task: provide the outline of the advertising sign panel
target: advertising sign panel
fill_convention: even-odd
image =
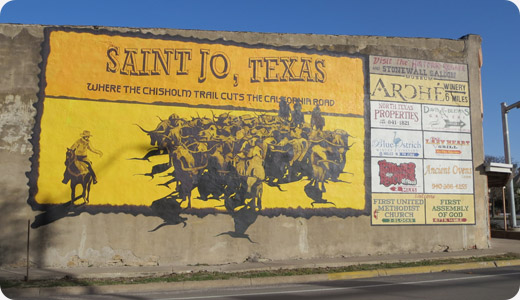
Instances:
[[[424,157],[427,158],[450,159],[462,159],[471,160],[472,155],[471,151],[472,149],[471,138],[471,134],[459,133],[437,132],[424,131]]]
[[[399,76],[372,74],[370,76],[370,100],[379,100],[401,102],[431,104],[461,106],[469,106],[469,94],[467,82],[455,82],[444,80],[440,80],[434,79],[428,80]]]
[[[396,157],[423,158],[423,148],[422,131],[398,130],[378,129],[374,128],[371,132],[371,153],[373,157],[377,156],[386,157]]]
[[[464,132],[468,133],[471,131],[470,114],[469,107],[442,106],[438,105],[422,105],[422,116],[423,130],[458,132]]]
[[[425,200],[423,194],[372,194],[372,225],[408,225],[425,224]]]
[[[394,57],[372,56],[370,58],[370,73],[373,74],[390,75],[401,76],[409,78],[421,78],[427,80],[435,79],[440,80],[468,81],[467,65],[461,64],[457,64],[433,61],[420,60]]]
[[[426,219],[428,224],[475,224],[474,198],[473,195],[455,195],[452,194],[448,195],[428,195],[429,197],[426,203]]]
[[[386,102],[386,101],[370,101],[371,113],[371,127],[406,129],[421,130],[421,106],[418,104]]]
[[[460,194],[473,194],[473,170],[472,161],[436,160],[428,159],[424,159],[424,177],[425,193],[439,193],[443,194],[447,193]]]
[[[372,192],[383,193],[423,193],[422,160],[418,159],[377,158],[372,157]]]

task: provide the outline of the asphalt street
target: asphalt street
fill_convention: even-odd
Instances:
[[[139,292],[99,295],[63,296],[43,297],[37,299],[54,299],[58,300],[75,299],[119,299],[140,300],[221,299],[249,300],[256,299],[373,299],[383,300],[408,299],[455,299],[490,300],[510,299],[519,293],[520,283],[520,266],[510,267],[434,273],[410,275],[404,275],[355,280],[328,281],[303,284],[288,284],[271,286],[236,288],[227,288],[183,291]]]

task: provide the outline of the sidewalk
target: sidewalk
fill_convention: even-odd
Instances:
[[[116,267],[60,268],[30,269],[29,274],[31,280],[42,279],[58,279],[66,276],[79,279],[94,278],[138,277],[147,276],[158,276],[167,274],[205,271],[212,272],[238,272],[304,268],[333,267],[341,267],[362,264],[373,264],[399,262],[410,262],[424,260],[477,257],[504,254],[510,252],[520,254],[520,240],[492,238],[491,243],[491,248],[449,252],[420,253],[354,257],[326,258],[299,260],[292,260],[249,262],[235,264],[190,266],[150,266],[136,267],[132,266]],[[26,273],[26,268],[0,268],[0,280],[23,280]]]
[[[236,264],[201,266],[173,266],[121,267],[100,267],[57,269],[31,269],[29,274],[31,280],[42,279],[58,279],[66,276],[73,279],[159,276],[174,273],[181,273],[205,271],[212,272],[240,272],[306,268],[333,267],[344,267],[352,265],[404,262],[411,262],[425,260],[435,260],[455,258],[464,258],[499,255],[509,253],[516,253],[520,255],[520,240],[499,239],[495,238],[491,240],[491,248],[449,252],[421,253],[371,256],[298,260],[247,262]],[[297,282],[307,282],[312,281],[384,276],[402,274],[437,272],[445,270],[447,266],[425,266],[398,269],[352,272],[352,274],[340,273],[250,279],[222,280],[194,282],[158,283],[149,284],[144,288],[145,284],[127,285],[120,286],[122,290],[136,289],[141,290],[154,290],[172,288],[180,289],[195,288],[206,288],[210,286],[232,286]],[[46,288],[29,288],[24,291],[18,290],[24,294],[39,295],[53,293],[79,294],[84,293],[108,293],[118,289],[118,286],[101,286],[97,287],[80,287]],[[26,268],[0,268],[0,280],[23,280],[26,273]],[[486,263],[473,263],[454,265],[449,268],[450,270],[491,267],[498,267],[510,264],[506,262],[500,264],[490,262]],[[520,260],[510,261],[515,265],[520,265]]]

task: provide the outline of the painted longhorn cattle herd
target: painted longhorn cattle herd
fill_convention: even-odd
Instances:
[[[230,213],[246,205],[258,211],[262,209],[262,193],[264,183],[284,191],[282,185],[301,180],[309,180],[304,189],[307,196],[313,200],[312,206],[317,203],[329,203],[321,196],[326,190],[325,184],[329,181],[341,181],[339,177],[346,165],[346,153],[353,144],[348,144],[350,135],[344,129],[323,130],[324,120],[320,113],[313,112],[310,123],[306,123],[302,114],[298,117],[285,114],[281,111],[277,114],[247,114],[235,116],[230,112],[211,117],[192,117],[191,120],[179,117],[175,112],[166,120],[161,120],[154,130],[147,130],[136,124],[144,132],[149,136],[152,147],[143,157],[133,159],[150,161],[151,156],[165,156],[164,163],[154,165],[150,173],[140,174],[153,177],[159,175],[169,179],[160,184],[174,190],[168,197],[187,202],[187,208],[192,208],[191,195],[193,190],[198,188],[199,198],[204,201],[211,199],[224,200],[224,206]]]

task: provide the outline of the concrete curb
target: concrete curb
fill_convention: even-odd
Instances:
[[[335,273],[288,276],[263,277],[259,278],[239,278],[224,280],[190,281],[178,282],[167,282],[140,284],[108,285],[98,286],[83,286],[40,288],[13,288],[3,289],[2,291],[8,298],[29,297],[27,298],[35,297],[65,295],[102,294],[113,294],[133,292],[140,292],[174,290],[206,289],[213,288],[255,286],[300,283],[305,283],[319,281],[327,281],[355,279],[381,277],[397,275],[404,275],[426,273],[431,273],[475,269],[509,267],[510,266],[520,266],[520,259],[515,260],[495,261],[425,266],[381,269]]]

